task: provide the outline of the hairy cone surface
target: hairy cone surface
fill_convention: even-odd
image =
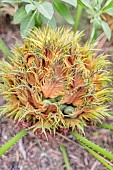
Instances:
[[[2,107],[2,114],[4,114],[25,126],[30,128],[37,132],[41,130],[45,134],[49,131],[53,131],[54,133],[59,129],[66,129],[70,128],[73,130],[76,128],[82,130],[85,125],[87,125],[87,122],[94,122],[103,118],[108,115],[108,105],[105,104],[111,99],[110,96],[111,90],[108,85],[110,82],[110,76],[108,71],[106,71],[105,66],[109,66],[109,62],[107,61],[105,56],[101,55],[95,58],[94,55],[94,45],[90,45],[88,42],[83,46],[79,43],[82,33],[78,33],[74,34],[71,30],[62,28],[52,29],[48,27],[42,30],[40,29],[36,29],[30,33],[30,34],[25,40],[24,44],[20,47],[16,47],[13,51],[13,56],[10,63],[3,61],[0,64],[0,88],[3,95],[7,103]]]

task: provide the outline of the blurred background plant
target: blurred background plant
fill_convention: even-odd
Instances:
[[[61,17],[62,23],[66,21],[67,26],[72,28],[75,33],[78,29],[82,30],[80,23],[83,16],[90,23],[90,28],[88,28],[90,31],[88,39],[90,39],[90,42],[94,42],[96,40],[100,41],[102,38],[110,40],[112,35],[113,25],[113,0],[48,0],[50,1],[44,0],[37,1],[33,0],[2,0],[0,3],[0,22],[3,23],[4,17],[8,16],[12,19],[11,23],[20,26],[20,33],[22,37],[27,37],[29,30],[33,30],[34,26],[38,27],[42,27],[46,25],[49,25],[54,28],[60,25],[61,27],[61,23],[59,19]],[[103,164],[109,169],[113,170],[113,155],[109,152],[104,151],[104,149],[97,146],[91,143],[80,135],[73,132],[72,135],[77,139],[81,146],[82,146],[87,150]],[[25,130],[21,132],[15,137],[10,141],[0,148],[0,157],[15,144],[15,143],[28,132],[25,128]],[[11,53],[4,41],[0,38],[0,48],[5,55],[6,56],[11,56]],[[67,169],[71,169],[71,167],[65,147],[61,144],[61,149]],[[108,124],[98,124],[99,127],[110,129],[108,130],[113,130],[113,126]],[[87,27],[83,29],[87,31]],[[3,25],[5,24],[1,24],[1,26]]]
[[[76,32],[79,26],[80,18],[82,14],[82,9],[83,11],[84,9],[88,16],[89,21],[92,25],[91,38],[90,36],[91,41],[96,39],[98,35],[97,30],[102,28],[108,39],[110,40],[111,36],[111,31],[109,25],[109,23],[106,17],[108,15],[113,16],[113,1],[111,0],[105,1],[107,0],[59,0],[43,1],[41,0],[37,2],[38,1],[32,0],[2,0],[1,5],[1,9],[2,13],[7,13],[11,15],[11,17],[14,13],[13,21],[14,24],[20,24],[20,32],[22,36],[27,36],[28,32],[29,29],[33,29],[34,26],[39,27],[44,26],[42,25],[48,24],[52,27],[56,27],[56,25],[59,25],[59,20],[58,22],[57,17],[58,13],[62,18],[66,20],[68,24],[72,25],[74,31]],[[72,11],[76,13],[72,15]],[[9,9],[8,11],[9,7],[10,5],[10,11]],[[14,12],[14,10],[15,11],[15,15]]]

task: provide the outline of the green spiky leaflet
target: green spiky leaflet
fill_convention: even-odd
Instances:
[[[64,160],[65,164],[66,164],[66,168],[67,170],[71,170],[71,166],[69,160],[66,150],[65,146],[62,144],[60,145],[60,149],[61,149]]]
[[[102,119],[108,115],[109,107],[107,102],[111,101],[112,91],[109,85],[111,81],[110,73],[104,67],[109,66],[110,62],[106,58],[106,56],[101,55],[96,58],[94,56],[94,45],[87,42],[84,46],[80,43],[80,39],[83,33],[78,32],[75,34],[69,29],[60,28],[52,29],[48,27],[42,29],[34,29],[25,40],[24,44],[20,46],[16,46],[13,50],[13,56],[11,59],[10,63],[3,61],[0,64],[0,90],[3,95],[4,99],[6,100],[6,104],[2,107],[2,111],[1,115],[5,115],[15,120],[15,122],[19,122],[22,126],[28,127],[34,131],[34,132],[40,129],[46,136],[46,131],[51,132],[55,132],[61,128],[74,130],[76,128],[83,131],[85,126],[87,126],[87,122],[95,122]]]
[[[26,135],[28,131],[29,130],[25,129],[21,131],[17,134],[10,140],[3,145],[4,146],[0,147],[0,157],[6,153],[9,149],[11,149],[12,146],[19,141],[22,137]]]
[[[111,130],[113,131],[113,125],[101,123],[102,124],[98,123],[95,125],[98,126],[98,127],[106,129]]]
[[[71,134],[80,141],[81,144],[82,142],[83,146],[86,146],[86,150],[88,146],[89,148],[89,150],[93,150],[99,154],[100,155],[104,157],[110,161],[113,162],[113,154],[109,152],[101,147],[93,143],[87,139],[78,134],[79,133],[72,132]]]
[[[86,146],[82,145],[84,146],[87,151],[88,149],[89,154],[90,153],[99,161],[109,170],[113,170],[113,168],[110,164],[106,163],[109,161],[107,161],[102,157],[99,155],[94,151]]]

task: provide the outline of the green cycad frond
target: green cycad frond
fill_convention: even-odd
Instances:
[[[0,148],[0,157],[6,153],[10,148],[24,136],[27,134],[28,130],[26,129],[25,129],[21,131],[17,134],[11,139],[7,142],[1,147]]]
[[[70,133],[79,141],[82,146],[85,146],[83,147],[87,149],[85,150],[87,150],[97,159],[105,166],[110,170],[111,170],[113,169],[113,165],[112,162],[113,164],[113,154],[109,152],[105,149],[95,144],[84,137],[83,137],[77,133],[73,132]],[[110,165],[112,164],[112,166]]]

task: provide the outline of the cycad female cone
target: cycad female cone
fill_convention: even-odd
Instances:
[[[108,86],[110,79],[109,72],[103,69],[110,63],[105,58],[105,56],[94,57],[94,51],[89,43],[86,43],[83,47],[79,42],[79,40],[82,34],[83,33],[74,33],[68,29],[60,28],[54,30],[48,27],[42,30],[40,29],[36,29],[30,33],[30,35],[25,39],[25,43],[19,47],[15,47],[13,52],[13,56],[10,63],[3,61],[0,64],[1,91],[6,101],[6,103],[3,107],[2,113],[13,119],[17,122],[20,122],[25,124],[35,131],[39,129],[44,133],[49,131],[53,131],[54,133],[60,129],[67,129],[71,128],[73,131],[75,128],[83,130],[84,125],[87,125],[87,122],[95,122],[95,120],[99,120],[107,115],[108,115],[108,107],[105,103],[110,100],[110,93],[111,89]]]

